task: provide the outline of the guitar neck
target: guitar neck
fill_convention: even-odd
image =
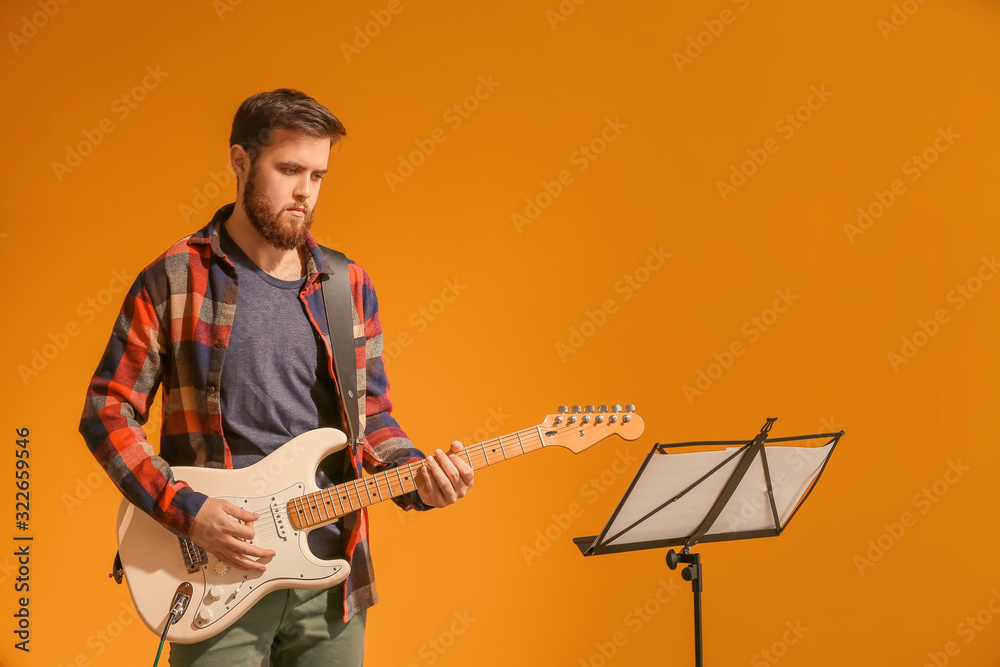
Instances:
[[[288,514],[294,527],[298,530],[315,528],[335,521],[341,517],[368,506],[412,492],[423,483],[419,473],[426,464],[424,460],[396,467],[385,471],[297,497],[287,503]],[[466,447],[454,455],[466,460],[474,471],[546,447],[541,426],[536,426]]]

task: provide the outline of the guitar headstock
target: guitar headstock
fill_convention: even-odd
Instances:
[[[643,419],[634,413],[634,405],[621,406],[616,404],[610,407],[603,405],[596,407],[592,405],[567,407],[561,405],[557,414],[548,415],[539,427],[541,431],[544,446],[556,445],[566,447],[575,453],[579,453],[600,441],[612,435],[617,435],[626,440],[634,440],[643,434],[644,426]]]

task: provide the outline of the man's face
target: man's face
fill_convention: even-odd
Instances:
[[[274,247],[284,250],[293,250],[303,245],[312,223],[313,212],[318,199],[322,177],[327,172],[331,141],[327,138],[319,138],[283,129],[275,131],[273,142],[261,151],[251,166],[247,176],[242,202],[247,216],[260,235]]]

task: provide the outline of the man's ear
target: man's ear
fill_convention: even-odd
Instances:
[[[230,155],[231,165],[234,173],[238,179],[239,183],[245,183],[247,175],[250,169],[250,160],[248,154],[240,144],[235,144],[230,147]]]

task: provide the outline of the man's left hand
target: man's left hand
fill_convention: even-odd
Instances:
[[[419,496],[425,504],[435,507],[442,507],[452,504],[466,495],[474,482],[474,472],[466,460],[458,455],[464,449],[458,440],[451,443],[451,450],[447,454],[438,448],[433,456],[428,456],[420,474],[423,482],[418,488]]]

